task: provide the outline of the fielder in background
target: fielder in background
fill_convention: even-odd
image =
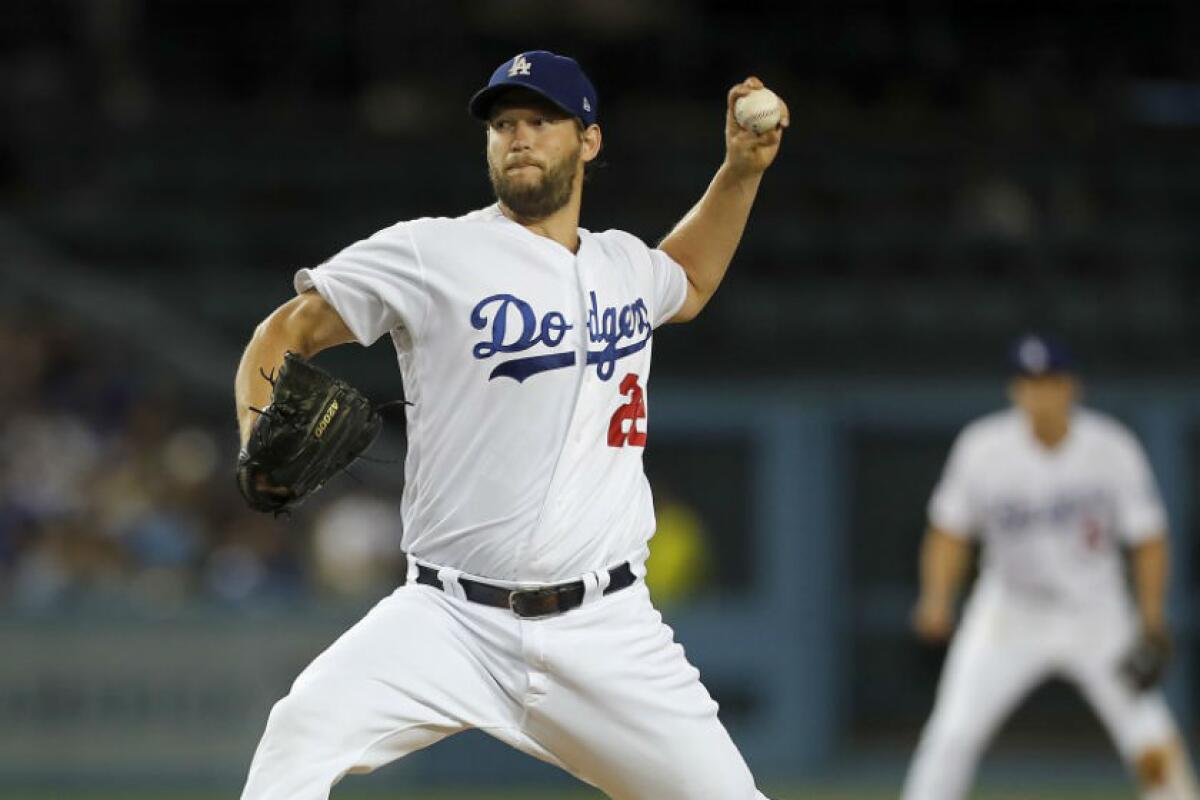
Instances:
[[[997,727],[1031,689],[1053,675],[1075,684],[1103,722],[1136,779],[1142,800],[1195,800],[1198,796],[1186,749],[1156,683],[1168,642],[1164,606],[1168,567],[1167,520],[1147,459],[1135,437],[1115,419],[1078,406],[1079,386],[1071,356],[1061,343],[1033,335],[1017,342],[1012,350],[1012,408],[975,421],[960,433],[929,505],[930,524],[921,555],[921,593],[913,618],[918,636],[929,641],[943,641],[951,634],[955,601],[968,569],[972,541],[982,542],[982,569],[947,656],[933,713],[925,728],[904,788],[905,800],[958,800],[967,796],[978,760]],[[1121,545],[1131,548],[1136,603],[1130,600],[1123,571]]]
[[[706,192],[656,249],[621,231],[594,233],[579,227],[584,168],[601,151],[597,93],[575,60],[540,50],[521,54],[501,65],[468,105],[486,140],[486,163],[498,203],[456,219],[428,218],[398,223],[295,276],[297,295],[258,326],[235,379],[243,445],[271,391],[259,374],[277,369],[289,349],[305,357],[343,342],[370,345],[386,333],[394,345],[407,396],[408,449],[402,507],[409,579],[311,663],[272,712],[250,768],[244,800],[319,800],[343,775],[369,771],[472,727],[565,770],[619,800],[752,800],[763,797],[717,715],[717,707],[651,603],[643,578],[648,540],[656,529],[651,496],[641,463],[648,432],[648,387],[653,329],[694,318],[716,292],[739,242],[764,172],[777,156],[788,110],[753,77],[733,87],[713,120],[724,131],[725,156]],[[259,474],[241,483],[255,507],[270,507],[272,494],[289,488],[262,484]],[[629,191],[653,191],[630,175]]]

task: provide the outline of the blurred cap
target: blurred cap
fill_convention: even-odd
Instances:
[[[1021,336],[1013,345],[1009,354],[1009,366],[1015,374],[1025,377],[1036,377],[1056,373],[1072,373],[1076,370],[1075,358],[1064,343],[1051,337],[1035,334]]]
[[[470,114],[478,119],[486,121],[492,105],[499,95],[512,88],[524,88],[539,94],[570,115],[579,118],[586,127],[596,122],[598,103],[594,87],[575,59],[541,50],[518,54],[498,67],[492,75],[487,85],[472,97],[468,106]]]

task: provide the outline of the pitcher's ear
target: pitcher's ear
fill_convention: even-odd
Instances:
[[[600,127],[596,124],[584,128],[580,135],[582,146],[582,151],[581,156],[584,162],[589,162],[596,158],[599,154],[602,146],[602,136]]]

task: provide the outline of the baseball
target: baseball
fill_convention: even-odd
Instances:
[[[781,104],[778,96],[768,88],[754,89],[736,101],[734,109],[735,119],[740,126],[757,134],[766,132],[778,126],[781,116]]]

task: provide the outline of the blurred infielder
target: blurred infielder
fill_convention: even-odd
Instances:
[[[272,711],[242,794],[249,800],[325,798],[341,776],[374,769],[462,730],[476,728],[569,772],[614,797],[642,800],[749,800],[762,797],[696,672],[652,605],[641,576],[655,518],[641,457],[647,441],[648,387],[653,328],[694,318],[715,292],[740,240],[763,173],[776,156],[788,118],[780,101],[777,122],[759,134],[737,123],[734,104],[762,87],[754,77],[731,88],[724,113],[726,156],[703,197],[656,249],[621,231],[594,233],[578,227],[585,166],[602,148],[595,89],[574,60],[541,51],[522,53],[499,67],[468,107],[486,126],[487,166],[498,203],[456,219],[428,218],[395,224],[295,277],[297,295],[258,326],[238,371],[236,393],[243,444],[271,388],[257,375],[278,366],[289,349],[308,356],[336,344],[392,337],[409,401],[403,545],[409,556],[408,582],[379,604],[307,667]]]
[[[1115,419],[1077,406],[1078,384],[1069,352],[1056,341],[1033,336],[1018,341],[1013,350],[1012,408],[977,420],[960,433],[929,505],[930,525],[921,556],[921,592],[913,621],[920,637],[943,641],[951,631],[955,599],[968,567],[970,542],[979,538],[983,547],[983,567],[947,656],[933,713],[924,730],[904,791],[905,800],[957,800],[966,796],[980,755],[1000,723],[1033,687],[1054,675],[1074,683],[1102,720],[1138,782],[1143,800],[1196,800],[1197,794],[1185,750],[1160,691],[1152,685],[1158,672],[1130,655],[1145,655],[1147,644],[1167,642],[1164,601],[1167,578],[1166,516],[1149,465],[1135,437]],[[1131,547],[1136,603],[1131,602],[1124,579],[1121,545]]]

